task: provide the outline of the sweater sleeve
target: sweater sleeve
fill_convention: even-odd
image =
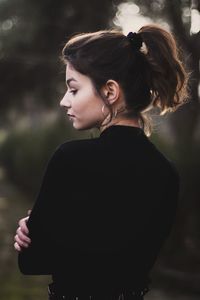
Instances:
[[[59,253],[59,236],[55,227],[55,210],[62,195],[63,183],[63,161],[62,156],[63,154],[61,148],[59,147],[52,156],[47,166],[40,189],[27,224],[29,229],[29,235],[31,239],[31,243],[28,248],[24,248],[22,252],[19,253],[18,258],[18,263],[20,271],[24,274],[35,275],[47,275],[52,273],[53,263],[53,257],[55,257],[55,252]]]

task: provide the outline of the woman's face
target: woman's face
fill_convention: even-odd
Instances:
[[[93,128],[97,127],[98,128],[100,127],[105,118],[104,114],[102,113],[103,101],[100,96],[95,93],[93,85],[91,79],[87,76],[80,73],[73,68],[71,64],[68,63],[66,69],[66,78],[67,90],[63,98],[60,103],[60,104],[66,111],[69,118],[72,122],[74,128],[80,130]]]

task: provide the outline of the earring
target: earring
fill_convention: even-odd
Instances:
[[[114,111],[113,115],[115,119],[118,113],[117,109],[116,111]]]
[[[105,113],[105,104],[103,104],[102,109],[101,108],[103,116],[106,117],[107,115]]]

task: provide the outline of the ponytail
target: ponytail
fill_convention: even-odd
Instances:
[[[161,112],[159,113],[162,115],[170,111],[174,111],[181,105],[185,103],[188,98],[187,86],[188,80],[188,73],[184,67],[183,63],[180,59],[180,54],[177,47],[176,42],[172,34],[157,25],[148,25],[141,28],[138,33],[140,34],[145,45],[146,51],[145,55],[149,65],[149,67],[146,71],[147,81],[149,82],[152,98],[151,106],[155,107],[159,107]]]

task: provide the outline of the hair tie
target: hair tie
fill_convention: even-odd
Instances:
[[[143,41],[141,35],[138,33],[129,32],[127,36],[128,40],[129,39],[131,46],[134,50],[140,50],[140,49],[142,46]]]

